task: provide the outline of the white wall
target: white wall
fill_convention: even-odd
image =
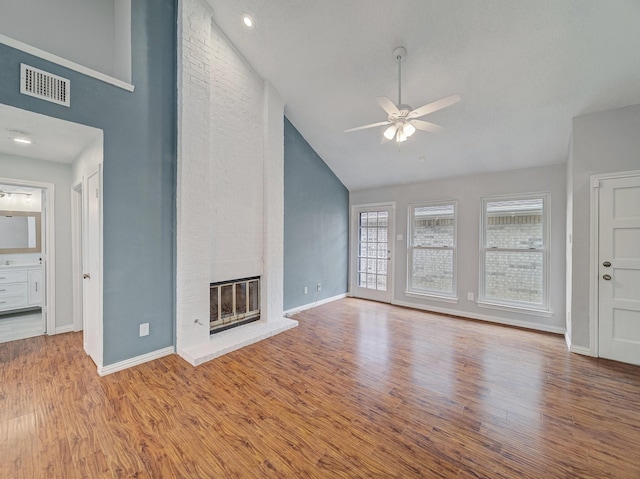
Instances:
[[[41,190],[39,189],[21,187],[20,192],[29,193],[33,194],[29,197],[25,195],[16,195],[0,197],[0,210],[11,211],[28,211],[41,212]],[[4,185],[0,184],[0,190],[5,190]],[[14,185],[8,185],[9,190],[10,192]],[[2,174],[0,171],[0,177]]]
[[[57,0],[53,1],[33,0],[3,0],[0,15],[0,33],[14,39],[84,66],[127,82],[130,82],[130,0]]]
[[[436,311],[556,332],[564,332],[565,271],[564,267],[565,237],[566,166],[562,164],[543,167],[443,179],[422,183],[350,192],[350,204],[354,205],[396,201],[395,234],[402,234],[404,239],[395,242],[394,303]],[[537,192],[550,192],[550,264],[549,285],[551,315],[545,316],[508,311],[478,306],[475,301],[467,301],[467,292],[473,292],[476,299],[478,295],[479,267],[479,234],[481,210],[481,198],[489,196],[534,193]],[[424,299],[406,295],[407,269],[407,244],[408,206],[412,203],[440,201],[457,200],[457,283],[458,303],[454,304],[431,299]]]
[[[262,275],[263,250],[263,195],[264,113],[263,109],[264,87],[263,82],[232,46],[214,24],[212,28],[211,97],[211,154],[208,187],[208,194],[211,211],[208,222],[210,243],[210,281],[215,282]]]
[[[571,313],[572,295],[573,267],[573,236],[572,232],[573,214],[573,140],[570,140],[569,153],[567,164],[566,183],[567,192],[566,211],[565,265],[566,274],[565,279],[565,311],[566,339],[569,346],[571,346],[572,340],[572,320]]]
[[[212,21],[213,12],[204,0],[180,0],[179,5],[178,34],[178,136],[176,344],[178,353],[194,365],[294,326],[297,322],[283,319],[283,259],[284,104],[270,84],[261,80]],[[216,281],[236,279],[262,274],[260,322],[209,337],[209,284]]]
[[[208,186],[209,174],[209,160],[211,156],[210,125],[210,94],[212,43],[211,28],[211,9],[200,0],[182,0],[179,10],[178,29],[178,151],[177,182],[176,329],[176,347],[178,354],[185,356],[186,348],[208,342],[210,238]]]
[[[0,154],[0,170],[2,177],[20,180],[53,183],[55,191],[55,286],[55,305],[56,329],[72,326],[72,300],[71,277],[72,273],[71,262],[70,190],[71,180],[71,165],[65,164]]]
[[[571,235],[573,239],[572,252],[571,314],[572,322],[571,341],[573,345],[588,349],[590,345],[589,291],[590,263],[590,176],[596,174],[640,170],[640,104],[578,117],[573,120],[572,164],[572,204],[573,214]]]
[[[103,162],[103,135],[101,131],[80,153],[71,166],[72,184],[73,184],[94,172]]]

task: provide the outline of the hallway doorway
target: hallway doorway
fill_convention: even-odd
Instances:
[[[82,250],[82,242],[72,241],[73,206],[72,202],[73,194],[72,185],[85,184],[91,176],[98,195],[93,204],[93,224],[99,228],[95,232],[97,248],[95,262],[97,269],[94,295],[96,306],[92,321],[94,342],[101,345],[102,287],[101,277],[102,261],[102,192],[103,132],[99,129],[0,104],[0,129],[9,132],[6,137],[0,135],[0,183],[17,188],[32,188],[41,190],[42,208],[40,221],[41,229],[41,254],[24,255],[22,251],[7,251],[11,257],[3,256],[0,244],[0,268],[20,270],[10,278],[12,301],[26,290],[21,306],[26,302],[27,307],[18,309],[16,305],[12,321],[20,323],[20,327],[29,330],[29,336],[40,334],[50,335],[83,330],[82,308],[75,307],[84,300],[74,287],[77,280],[74,265],[76,250]],[[100,367],[101,354],[92,354],[93,361]],[[4,338],[10,340],[26,337],[25,333]],[[41,307],[40,324],[37,318],[38,307]],[[0,328],[0,343],[4,340]]]

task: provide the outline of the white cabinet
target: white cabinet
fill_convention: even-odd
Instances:
[[[0,311],[6,311],[36,307],[42,305],[42,292],[43,288],[42,279],[42,268],[39,264],[35,266],[3,268],[0,268]]]
[[[36,269],[28,269],[28,283],[29,287],[28,298],[28,302],[30,306],[37,306],[41,305],[42,301],[42,293],[43,289],[42,278],[42,271],[41,267]]]

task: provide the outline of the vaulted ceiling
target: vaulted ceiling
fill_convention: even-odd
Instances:
[[[640,0],[395,0],[333,0],[311,1],[281,0],[210,0],[215,22],[262,78],[273,84],[286,103],[285,115],[350,190],[446,177],[566,162],[573,118],[584,114],[640,103]],[[386,120],[386,114],[376,102],[377,96],[386,96],[397,102],[397,63],[391,52],[400,45],[409,51],[403,63],[403,102],[415,107],[458,93],[463,101],[424,118],[446,128],[439,134],[418,131],[407,142],[380,144],[384,126],[345,134],[344,129]],[[245,12],[255,19],[255,28],[247,29],[240,21]]]

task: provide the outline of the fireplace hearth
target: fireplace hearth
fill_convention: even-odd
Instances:
[[[258,276],[210,284],[210,334],[218,333],[260,319],[260,303],[259,298],[260,280]]]

